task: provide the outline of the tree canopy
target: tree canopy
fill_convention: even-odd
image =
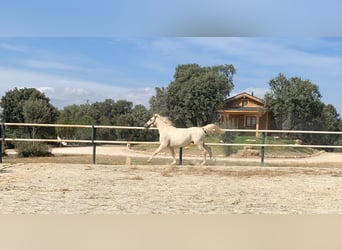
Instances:
[[[163,116],[169,116],[169,112],[167,102],[167,88],[163,87],[160,88],[158,87],[155,88],[156,93],[155,96],[152,96],[149,101],[151,114],[152,113],[158,113]]]
[[[156,94],[150,100],[150,111],[141,105],[134,105],[131,101],[107,99],[99,102],[78,105],[74,104],[65,107],[61,110],[57,110],[54,106],[50,104],[50,99],[43,93],[34,88],[16,88],[5,93],[0,102],[2,122],[27,123],[48,123],[110,125],[119,126],[143,126],[153,113],[159,113],[170,118],[177,127],[201,126],[216,121],[216,110],[220,108],[223,103],[224,98],[228,96],[234,87],[233,78],[235,71],[234,65],[219,65],[208,67],[203,67],[197,64],[183,64],[176,67],[173,81],[166,87],[156,88]],[[317,85],[308,80],[304,80],[299,77],[292,77],[288,78],[282,73],[269,81],[270,90],[265,95],[265,103],[267,110],[273,114],[277,129],[298,130],[316,130],[341,131],[341,119],[334,106],[321,102],[322,97]],[[67,127],[59,128],[29,127],[11,127],[5,131],[9,137],[54,138],[56,134],[69,139],[90,139],[91,135],[90,131]],[[146,131],[107,129],[97,129],[97,140],[126,140],[141,141],[155,140],[158,135],[155,131]],[[339,135],[328,135],[318,136],[307,134],[295,135],[307,143],[320,144],[337,144],[339,139]]]
[[[266,93],[265,98],[266,108],[271,111],[272,111],[276,120],[278,127],[282,129],[299,130],[306,130],[314,129],[316,124],[315,120],[320,117],[321,112],[324,106],[323,102],[321,100],[321,95],[318,86],[312,83],[308,80],[302,80],[301,78],[297,77],[286,78],[282,73],[269,81],[270,91]]]
[[[33,122],[37,121],[44,122],[53,122],[56,117],[57,113],[57,109],[50,104],[50,99],[43,93],[39,91],[35,88],[14,88],[13,90],[7,91],[1,99],[0,104],[3,110],[1,114],[2,121],[7,122]],[[37,112],[29,111],[29,107],[35,108],[33,106],[37,107],[37,105],[49,110],[50,116],[48,116],[42,112],[40,112],[36,109]]]
[[[317,130],[336,131],[340,130],[340,120],[339,115],[333,106],[324,104],[321,100],[321,94],[317,85],[308,80],[304,80],[299,77],[294,77],[286,78],[284,74],[280,74],[269,81],[270,91],[266,93],[265,100],[266,108],[272,112],[278,129],[293,130]],[[320,137],[312,135],[296,135],[302,138],[309,143],[323,143],[327,144],[337,140],[338,137],[328,136]],[[321,141],[325,137],[325,142]]]
[[[43,93],[34,88],[16,88],[5,93],[5,94],[1,99],[0,105],[2,108],[2,112],[1,117],[3,122],[28,123],[54,123],[56,120],[58,114],[58,110],[54,106],[50,104],[50,99]],[[21,136],[28,132],[30,137],[30,138],[34,138],[39,132],[39,136],[44,138],[47,134],[51,133],[51,128],[26,127],[26,129],[20,128],[12,128],[6,131],[7,133],[12,135],[17,134]]]
[[[107,100],[95,102],[91,104],[89,103],[78,105],[73,105],[67,106],[61,111],[58,119],[58,123],[69,124],[88,124],[114,126],[143,126],[146,121],[150,118],[151,114],[144,106],[140,105],[133,106],[133,103],[129,101],[123,100],[114,101],[113,99],[105,99]],[[97,129],[97,139],[102,140],[116,140],[120,139],[127,140],[144,140],[155,139],[155,133],[150,131],[132,130],[104,129]],[[76,138],[89,139],[91,135],[89,131],[73,128],[58,128],[58,134],[63,137],[68,138]]]
[[[183,127],[204,125],[212,122],[215,118],[216,111],[222,104],[223,99],[228,96],[234,86],[233,81],[233,76],[235,73],[235,68],[231,65],[220,65],[209,67],[202,67],[197,64],[186,64],[182,65],[178,65],[175,72],[173,80],[166,89],[156,89],[156,95],[150,99],[151,109],[156,112],[169,116],[176,126]]]

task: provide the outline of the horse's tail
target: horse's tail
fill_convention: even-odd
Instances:
[[[202,127],[202,128],[205,132],[207,134],[222,134],[226,132],[217,126],[218,125],[213,124],[209,124],[207,125]]]

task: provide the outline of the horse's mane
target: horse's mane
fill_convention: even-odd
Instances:
[[[170,126],[174,126],[172,122],[166,117],[162,116],[158,114],[154,114],[161,119],[166,125]]]

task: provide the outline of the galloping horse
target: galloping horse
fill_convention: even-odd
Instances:
[[[203,160],[202,165],[206,164],[206,154],[208,153],[211,160],[212,156],[211,148],[204,144],[205,134],[221,134],[225,132],[214,124],[209,124],[203,127],[179,128],[174,127],[170,121],[165,117],[163,117],[158,114],[154,114],[145,124],[145,128],[149,128],[153,126],[157,127],[160,135],[159,142],[160,140],[160,145],[156,151],[152,155],[148,160],[149,163],[154,156],[164,149],[169,148],[173,158],[171,165],[175,165],[176,161],[174,148],[184,147],[190,144],[190,143],[194,143],[203,153]]]

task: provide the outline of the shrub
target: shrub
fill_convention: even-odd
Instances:
[[[52,154],[49,150],[49,148],[47,144],[43,142],[17,142],[16,145],[16,149],[19,157],[32,157],[47,156],[51,156]]]
[[[224,143],[233,143],[235,140],[236,135],[234,133],[226,132],[220,136],[220,140]],[[233,146],[224,146],[224,152],[225,156],[228,156],[232,154],[233,152]],[[228,129],[233,127],[228,123],[224,124],[223,123],[223,128]]]
[[[7,154],[6,153],[5,146],[1,140],[0,143],[2,143],[2,147],[1,148],[2,152],[2,156],[6,156]]]

